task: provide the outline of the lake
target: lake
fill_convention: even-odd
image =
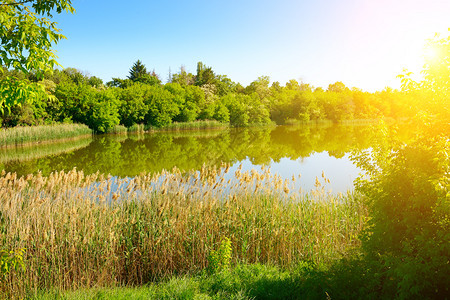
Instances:
[[[219,167],[223,162],[231,165],[231,175],[242,164],[242,171],[254,169],[259,170],[264,166],[270,167],[273,174],[277,173],[283,178],[301,177],[295,188],[307,191],[315,188],[316,178],[329,190],[335,193],[344,192],[353,188],[353,181],[361,171],[349,160],[349,154],[352,149],[370,149],[373,130],[370,126],[342,125],[323,126],[279,126],[267,128],[249,128],[191,131],[162,132],[121,135],[102,135],[60,142],[55,142],[25,147],[0,148],[0,169],[24,175],[41,171],[45,176],[54,171],[77,169],[89,174],[97,171],[119,177],[132,177],[141,173],[158,172],[176,167],[183,171],[200,169],[202,165]],[[322,178],[323,173],[330,183]]]

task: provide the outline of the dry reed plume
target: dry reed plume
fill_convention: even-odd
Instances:
[[[132,179],[118,179],[100,174],[85,175],[82,171],[56,172],[44,177],[40,174],[18,178],[15,174],[3,172],[0,177],[0,236],[2,248],[7,249],[25,248],[26,271],[12,272],[0,282],[0,288],[5,295],[21,296],[48,288],[64,289],[119,284],[139,284],[170,275],[198,271],[206,268],[208,253],[226,236],[233,242],[233,261],[271,263],[286,267],[302,260],[325,262],[336,258],[358,244],[357,236],[363,225],[366,214],[365,208],[351,196],[334,196],[324,193],[320,187],[312,194],[302,194],[292,191],[293,180],[283,180],[265,168],[260,171],[244,172],[239,168],[234,175],[228,172],[229,164],[219,169],[205,167],[196,172],[181,173],[178,169],[158,174],[142,174]]]

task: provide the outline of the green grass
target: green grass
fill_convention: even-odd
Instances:
[[[334,123],[332,122],[334,121],[325,119],[315,120],[304,121],[296,119],[288,119],[285,121],[285,125],[303,125],[301,126],[310,125],[330,125]]]
[[[26,127],[22,127],[4,128],[0,129],[0,146],[5,146],[19,144],[23,144],[46,141],[57,139],[70,138],[85,135],[91,135],[93,131],[85,125],[79,124],[58,124],[56,125],[45,125]]]
[[[165,126],[161,127],[155,127],[150,125],[138,124],[134,124],[127,128],[128,132],[138,132],[136,133],[151,131],[180,131],[187,130],[210,129],[219,129],[228,128],[230,124],[223,123],[213,120],[196,120],[198,121],[186,122],[175,122]]]
[[[125,126],[121,125],[116,125],[111,129],[109,129],[107,133],[118,134],[126,134],[128,130]]]
[[[148,130],[147,126],[146,126],[143,124],[133,124],[133,125],[127,128],[128,132],[138,132],[136,133],[144,132]]]
[[[128,299],[237,299],[349,299],[371,297],[364,289],[359,291],[357,286],[352,287],[342,281],[357,283],[350,273],[336,272],[332,267],[320,266],[309,263],[303,262],[289,269],[282,269],[276,266],[256,264],[239,264],[229,270],[209,275],[205,273],[191,276],[174,276],[168,279],[138,287],[109,287],[85,289],[64,292],[58,291],[45,293],[41,292],[30,298],[38,300],[63,299],[67,300],[110,299],[117,300]],[[348,271],[355,268],[349,266]]]
[[[163,127],[156,129],[157,128],[153,128],[151,129],[162,130],[180,130],[201,129],[220,129],[229,127],[229,124],[222,123],[218,121],[214,120],[197,120],[199,121],[187,122],[175,122]]]
[[[88,146],[92,141],[92,136],[86,137],[77,137],[66,140],[60,141],[55,141],[39,145],[39,147],[34,147],[31,145],[24,145],[26,146],[19,145],[16,147],[8,147],[0,148],[0,164],[4,164],[13,161],[23,161],[45,157],[51,155],[55,155],[83,148]]]
[[[312,291],[326,299],[326,292],[306,290],[304,284],[306,278],[311,274],[305,274],[304,270],[285,271],[273,266],[266,266],[258,264],[248,265],[240,264],[231,270],[209,275],[203,274],[195,276],[174,276],[168,280],[139,287],[121,287],[85,289],[74,291],[64,292],[42,293],[34,298],[43,300],[57,299],[76,300],[99,299],[202,299],[300,299],[306,296],[315,296]]]

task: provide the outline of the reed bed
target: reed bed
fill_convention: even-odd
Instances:
[[[85,135],[92,135],[92,130],[84,124],[56,124],[54,125],[45,125],[25,127],[17,127],[0,129],[0,146],[6,146],[10,145],[31,143],[56,139],[69,138]]]
[[[288,267],[301,261],[328,262],[345,254],[348,249],[359,245],[357,237],[364,224],[367,213],[365,207],[351,195],[334,196],[323,191],[321,180],[317,179],[317,190],[309,194],[300,194],[292,189],[295,178],[284,181],[267,168],[244,173],[240,168],[233,174],[228,173],[229,164],[220,168],[203,168],[199,171],[183,173],[176,169],[155,174],[142,174],[133,178],[116,178],[98,173],[89,175],[77,170],[56,172],[46,177],[39,174],[22,177],[3,172],[0,177],[0,245],[5,250],[25,249],[25,271],[12,271],[0,283],[0,292],[7,296],[22,297],[46,289],[75,289],[94,286],[137,285],[176,274],[193,274],[207,268],[208,254],[226,237],[232,241],[232,262],[276,264],[281,267]]]
[[[218,121],[214,120],[196,120],[198,121],[188,122],[175,122],[165,126],[161,128],[158,129],[163,130],[180,130],[201,129],[219,129],[228,128],[229,124],[222,123]]]
[[[113,127],[109,130],[108,129],[108,133],[115,134],[125,134],[129,131],[128,130],[125,126],[121,125],[116,125]]]
[[[69,152],[86,147],[91,143],[93,139],[90,135],[89,137],[80,137],[72,138],[68,140],[53,142],[43,144],[38,147],[26,146],[19,145],[16,147],[10,147],[0,148],[0,164],[4,164],[13,161],[23,161],[40,158],[52,155],[57,155],[62,153]]]
[[[135,132],[140,133],[144,132],[148,130],[149,126],[147,126],[143,124],[133,124],[133,125],[127,128],[128,132]]]

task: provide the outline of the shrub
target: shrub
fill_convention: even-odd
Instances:
[[[231,240],[226,236],[221,242],[219,248],[216,250],[212,250],[208,258],[208,269],[210,273],[214,273],[227,270],[229,269],[231,259],[232,251]]]
[[[450,181],[450,142],[446,133],[437,134],[432,125],[421,127],[417,136],[406,144],[399,142],[385,131],[384,139],[370,151],[353,156],[357,163],[367,173],[367,178],[357,180],[357,190],[366,196],[371,216],[363,238],[363,245],[368,264],[378,266],[373,272],[377,279],[378,288],[382,295],[397,296],[402,299],[427,297],[444,298],[449,293],[448,284],[448,276],[450,269],[448,258],[450,251],[450,205],[449,201]],[[418,121],[426,124],[427,120],[422,119]]]

